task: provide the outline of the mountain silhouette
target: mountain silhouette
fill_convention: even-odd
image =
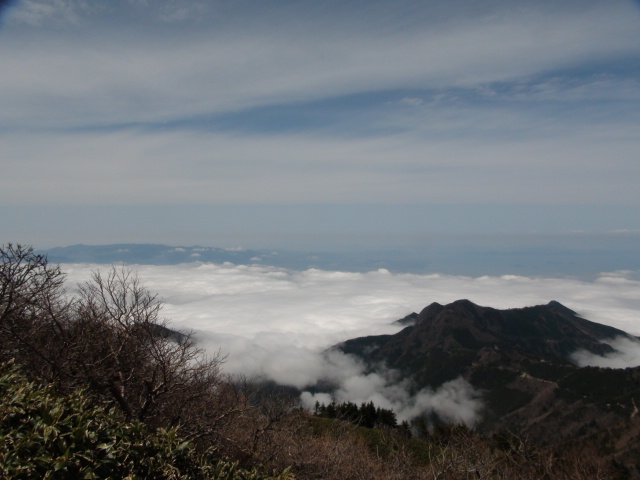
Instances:
[[[616,339],[638,340],[626,332],[582,318],[575,312],[555,300],[543,305],[502,310],[477,305],[468,300],[459,300],[447,305],[432,303],[418,314],[414,313],[398,321],[405,328],[396,334],[364,337],[349,340],[334,347],[363,360],[371,372],[385,367],[399,371],[402,378],[411,380],[412,389],[437,388],[445,382],[462,377],[482,393],[484,405],[483,418],[477,428],[487,433],[520,432],[532,441],[543,444],[586,443],[597,441],[601,452],[606,450],[608,456],[633,467],[633,458],[640,458],[640,420],[636,403],[640,403],[640,367],[617,369],[577,366],[572,355],[577,351],[585,351],[595,355],[615,354]]]

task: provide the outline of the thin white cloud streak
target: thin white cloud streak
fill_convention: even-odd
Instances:
[[[410,420],[424,413],[434,413],[444,420],[473,426],[481,417],[483,406],[480,393],[461,378],[440,386],[437,390],[424,389],[410,396],[408,381],[383,365],[375,373],[368,372],[359,360],[328,348],[342,341],[359,336],[394,333],[400,330],[394,321],[433,302],[448,303],[461,298],[467,298],[479,304],[499,308],[512,308],[547,303],[554,298],[588,319],[620,328],[634,334],[640,333],[640,280],[634,279],[634,272],[618,272],[603,274],[593,282],[555,278],[533,278],[513,276],[491,277],[471,277],[440,275],[393,274],[385,270],[360,273],[314,270],[296,271],[266,266],[219,265],[194,263],[174,266],[135,266],[144,285],[165,300],[164,314],[174,328],[195,331],[202,345],[212,352],[220,350],[228,355],[225,370],[246,376],[265,378],[302,389],[322,381],[335,385],[333,399],[358,403],[373,401],[377,406],[394,409],[400,420]],[[583,352],[577,352],[573,360],[580,364],[592,364],[619,368],[636,362],[640,357],[640,342],[627,341],[611,344],[621,352],[606,359],[595,359]],[[92,270],[107,268],[103,265],[63,265],[70,285],[86,280]],[[312,408],[316,400],[326,403],[331,400],[328,394],[304,392],[300,400],[305,407]]]
[[[0,54],[11,67],[0,79],[0,122],[9,125],[61,127],[131,122],[157,122],[196,115],[245,109],[261,105],[307,101],[381,89],[471,86],[497,81],[509,81],[587,61],[634,54],[638,41],[637,14],[631,2],[596,3],[571,10],[544,6],[512,8],[507,2],[491,11],[471,18],[449,14],[437,24],[415,22],[388,32],[381,17],[374,23],[356,20],[362,15],[360,9],[351,11],[345,21],[329,21],[321,17],[314,23],[298,10],[270,12],[283,15],[278,22],[259,21],[264,9],[237,10],[231,18],[200,14],[201,28],[168,29],[162,21],[152,27],[89,22],[86,28],[48,28],[41,31],[11,22],[6,26]],[[18,19],[31,2],[20,2],[12,18]],[[419,10],[420,16],[428,17],[429,6]],[[116,17],[123,23],[126,13]],[[123,34],[113,35],[119,28]]]

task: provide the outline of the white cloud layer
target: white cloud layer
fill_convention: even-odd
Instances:
[[[585,350],[579,350],[572,355],[572,359],[580,366],[594,366],[608,368],[623,368],[640,366],[640,340],[621,336],[613,339],[605,339],[604,342],[610,345],[616,351],[603,355],[597,355]]]
[[[401,419],[411,419],[425,412],[434,412],[444,418],[472,425],[481,413],[482,405],[478,392],[461,379],[445,384],[436,391],[423,390],[410,398],[405,384],[397,379],[396,372],[383,368],[377,373],[366,373],[362,364],[354,358],[335,352],[323,353],[329,346],[359,336],[396,333],[400,328],[390,323],[435,301],[444,304],[464,297],[482,305],[498,308],[524,307],[557,300],[589,320],[614,326],[635,335],[640,334],[640,283],[635,272],[602,273],[594,282],[565,278],[535,278],[512,276],[490,277],[471,277],[440,275],[393,274],[385,270],[360,273],[314,270],[296,271],[266,266],[220,265],[195,263],[173,266],[135,266],[144,285],[161,296],[165,302],[164,314],[174,328],[194,330],[206,348],[229,354],[225,368],[230,372],[266,378],[302,389],[323,380],[336,385],[335,397],[338,401],[373,402],[384,408],[393,408]],[[611,344],[621,352],[600,362],[578,351],[575,358],[578,363],[617,367],[640,364],[640,342],[627,341]],[[62,265],[71,284],[87,279],[91,270],[104,269],[104,265]],[[310,408],[316,400],[327,401],[327,395],[307,393],[302,396],[303,403]]]

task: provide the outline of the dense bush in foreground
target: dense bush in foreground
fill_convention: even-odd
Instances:
[[[51,386],[40,386],[26,380],[17,370],[4,364],[0,368],[0,474],[2,478],[61,479],[75,478],[94,479],[192,479],[257,480],[270,478],[251,471],[240,469],[235,465],[204,455],[198,455],[190,442],[181,440],[175,430],[152,430],[140,422],[126,422],[92,404],[91,399],[81,390],[61,398]],[[276,478],[284,479],[284,475]]]

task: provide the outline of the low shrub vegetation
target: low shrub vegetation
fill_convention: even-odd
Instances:
[[[0,475],[5,478],[56,479],[132,479],[175,480],[186,479],[256,480],[276,478],[283,480],[288,476],[267,477],[254,470],[243,470],[233,463],[217,459],[211,454],[198,454],[192,443],[180,438],[176,429],[150,429],[140,421],[128,422],[114,414],[94,405],[85,391],[78,391],[66,396],[60,396],[51,385],[41,386],[29,381],[12,365],[4,364],[0,367]]]

